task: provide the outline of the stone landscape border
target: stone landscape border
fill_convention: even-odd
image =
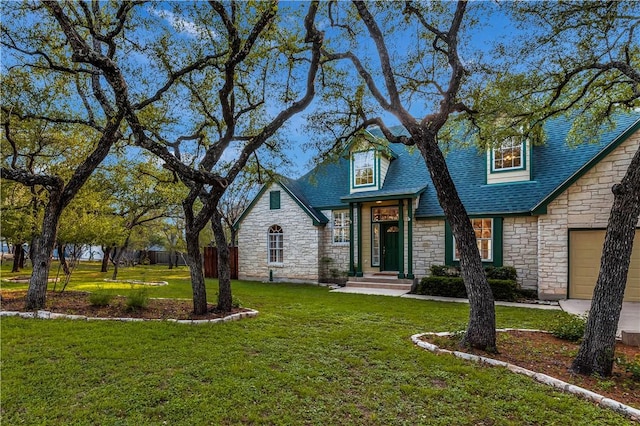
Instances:
[[[125,283],[135,285],[158,286],[163,286],[168,285],[168,281],[153,281],[131,280],[118,280],[106,279],[106,277],[103,281],[111,283]]]
[[[505,367],[512,372],[528,376],[539,382],[579,396],[587,400],[594,402],[599,405],[613,410],[628,417],[633,421],[640,422],[640,410],[629,406],[591,391],[544,374],[536,372],[502,361],[458,351],[453,351],[442,349],[435,345],[421,340],[421,337],[427,335],[445,337],[453,335],[455,333],[447,332],[434,333],[432,332],[411,335],[412,340],[417,346],[435,353],[451,354],[459,358],[478,363],[483,363],[488,365]],[[505,328],[495,330],[499,332],[518,331],[547,333],[547,331],[541,330]]]
[[[17,317],[26,318],[49,319],[64,319],[75,320],[98,321],[120,321],[124,322],[163,321],[181,324],[188,324],[192,325],[227,322],[236,321],[245,318],[249,318],[256,317],[259,312],[250,308],[245,311],[229,315],[219,318],[203,320],[189,320],[167,319],[126,318],[104,317],[90,317],[82,315],[61,314],[44,310],[40,310],[32,312],[8,311],[0,311],[0,317]]]

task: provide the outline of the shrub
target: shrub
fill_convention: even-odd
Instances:
[[[149,300],[146,289],[138,289],[133,291],[127,296],[126,303],[127,308],[130,310],[144,309],[148,306]]]
[[[232,307],[235,309],[240,308],[242,305],[242,303],[239,298],[238,298],[234,295],[232,295]]]
[[[430,270],[431,276],[450,277],[458,277],[462,274],[459,266],[439,265],[431,265]]]
[[[519,289],[516,281],[507,279],[487,279],[490,286],[495,300],[508,301],[514,301],[518,300],[519,296]]]
[[[485,272],[488,279],[507,280],[517,281],[517,272],[515,268],[511,266],[502,266],[500,267],[488,266],[485,268]]]
[[[631,374],[633,379],[640,382],[640,355],[636,355],[633,359],[629,360],[623,355],[619,355],[619,356],[615,358],[615,363],[619,365],[623,369],[627,372]]]
[[[89,294],[89,302],[91,306],[97,307],[101,307],[108,306],[113,298],[113,295],[100,291]]]
[[[424,277],[420,282],[416,291],[417,294],[422,294],[426,295],[463,298],[466,297],[466,290],[462,278],[457,277],[435,276],[431,276],[429,277]]]
[[[573,342],[579,342],[583,337],[587,319],[586,315],[578,316],[563,312],[559,320],[556,321],[552,326],[551,331],[554,336],[564,340],[567,340]]]
[[[422,279],[416,290],[417,294],[448,297],[466,298],[467,295],[463,279],[459,277],[428,276]],[[495,300],[512,301],[517,300],[518,296],[518,287],[516,282],[509,280],[488,280]]]
[[[537,299],[538,295],[537,290],[533,289],[525,289],[519,288],[518,291],[518,298],[521,299]]]

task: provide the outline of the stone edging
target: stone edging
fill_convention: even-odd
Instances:
[[[550,376],[532,371],[506,362],[489,358],[458,351],[449,351],[427,342],[420,340],[420,337],[427,335],[442,336],[442,337],[454,334],[449,332],[442,332],[440,333],[422,333],[411,336],[412,341],[418,346],[435,353],[440,353],[451,354],[459,358],[479,363],[489,364],[487,365],[505,367],[512,372],[525,375],[534,379],[539,382],[579,396],[587,400],[594,402],[599,405],[613,410],[628,417],[636,422],[640,422],[640,410],[629,406],[586,389],[565,382]],[[498,329],[497,332],[514,331],[537,332],[547,332],[543,330],[519,329],[508,328],[506,329]]]
[[[162,321],[194,325],[210,323],[215,323],[235,321],[245,318],[256,317],[259,311],[249,309],[248,311],[232,314],[224,317],[207,320],[188,320],[166,319],[125,318],[97,317],[89,317],[81,315],[73,315],[56,313],[44,310],[40,310],[33,312],[5,311],[0,311],[0,317],[11,317],[15,316],[23,318],[54,319],[62,319],[79,320],[96,321],[100,320],[105,321],[142,322],[143,321]]]
[[[168,285],[168,281],[153,281],[131,280],[118,280],[106,279],[106,277],[103,281],[111,283],[124,283],[137,285],[156,286],[163,286]]]

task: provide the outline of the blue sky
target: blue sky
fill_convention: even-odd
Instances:
[[[463,34],[461,53],[462,59],[472,61],[477,52],[490,49],[494,41],[504,40],[513,29],[494,2],[471,2],[468,9],[469,17],[474,16],[484,23],[472,32]],[[167,31],[175,42],[206,40],[207,36],[215,38],[215,33],[207,33],[207,29],[197,25],[188,15],[182,15],[171,9],[175,4],[167,2],[156,2],[139,6],[136,10],[145,15],[155,17],[158,23],[165,22],[164,28],[157,27],[144,29],[140,27],[136,30],[136,36],[141,40],[152,36],[160,30]],[[308,139],[305,116],[311,113],[314,107],[321,103],[317,98],[312,107],[292,118],[286,127],[287,131],[286,136],[291,142],[291,148],[287,150],[288,155],[294,165],[292,169],[285,172],[292,177],[297,177],[307,172],[312,166],[311,161],[315,152],[301,150],[302,146]],[[402,38],[409,35],[417,29],[409,27],[399,32],[389,42],[391,54],[403,57],[413,46]],[[375,54],[375,49],[371,40],[365,37],[358,40],[357,46],[353,47],[356,53]],[[327,38],[331,43],[336,41],[327,19],[320,16],[317,26],[327,32]],[[289,9],[301,8],[305,10],[307,2],[283,2],[282,7],[285,12]],[[394,126],[399,122],[394,117],[386,113],[382,115],[388,125]],[[4,53],[1,58],[3,74],[11,60]],[[412,112],[419,117],[427,113],[414,103]],[[225,154],[225,158],[232,159],[237,153],[237,148],[231,147]],[[138,55],[133,59],[144,65],[145,58]],[[174,110],[174,114],[182,113],[181,107],[177,106]],[[455,3],[442,3],[446,6],[453,6]],[[279,106],[274,106],[271,110],[279,110]],[[144,70],[153,72],[153,68],[150,67]],[[370,60],[375,62],[375,55]],[[353,77],[354,84],[358,79]],[[202,7],[209,7],[203,3]]]

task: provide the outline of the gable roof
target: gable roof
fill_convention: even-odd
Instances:
[[[276,182],[296,203],[312,220],[314,225],[323,225],[329,222],[326,216],[312,206],[300,188],[296,181],[290,179],[282,176],[281,179]],[[242,221],[249,213],[253,208],[257,202],[273,184],[265,184],[254,198],[249,205],[231,227],[237,229]]]
[[[585,143],[575,147],[569,147],[565,142],[572,123],[559,119],[549,122],[545,128],[548,136],[546,144],[532,147],[532,168],[530,181],[494,184],[486,184],[486,153],[473,147],[451,151],[447,157],[447,164],[462,201],[470,215],[511,214],[523,214],[544,213],[546,206],[568,186],[585,173],[612,150],[640,128],[640,114],[630,114],[617,118],[613,128],[601,134],[599,140],[592,143]],[[415,213],[416,217],[439,217],[445,215],[438,203],[434,187],[430,181]]]
[[[453,148],[446,156],[446,162],[461,199],[470,216],[485,215],[544,214],[548,204],[636,131],[640,130],[640,112],[616,117],[614,127],[602,133],[597,141],[570,147],[565,143],[571,124],[569,120],[559,119],[548,122],[545,128],[547,135],[547,144],[533,147],[531,153],[531,181],[486,184],[486,152],[473,147]],[[388,151],[393,154],[382,189],[349,194],[350,161],[342,156],[336,161],[321,164],[299,179],[282,178],[280,184],[312,219],[315,225],[322,225],[329,222],[320,210],[347,209],[350,202],[361,202],[377,200],[420,197],[418,206],[414,214],[416,218],[439,218],[444,216],[425,163],[418,149],[398,144],[388,144]],[[402,127],[392,129],[399,134],[406,132]],[[373,130],[369,133],[379,137],[379,131]],[[242,220],[252,204],[236,223]],[[266,188],[262,189],[256,200],[262,195]]]

